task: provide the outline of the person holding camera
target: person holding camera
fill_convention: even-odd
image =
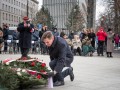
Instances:
[[[3,32],[1,26],[0,28],[0,53],[1,55],[1,50],[3,46],[3,40],[4,42],[3,37]]]
[[[31,37],[34,26],[34,25],[30,23],[29,19],[26,15],[23,19],[23,22],[18,25],[17,29],[19,33],[19,45],[21,52],[22,56],[21,57],[22,60],[26,60],[31,58],[28,56],[29,50],[31,47]]]

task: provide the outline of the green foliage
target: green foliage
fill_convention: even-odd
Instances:
[[[36,16],[36,21],[35,19],[34,24],[38,25],[37,24],[39,23],[43,25],[47,25],[50,30],[54,25],[53,26],[53,21],[54,23],[52,16],[51,17],[50,13],[47,8],[42,7],[37,13]]]
[[[1,63],[0,68],[0,86],[3,88],[8,88],[10,90],[17,90],[17,89],[19,86],[19,82],[18,75],[12,70],[8,67],[9,66],[3,65]]]
[[[36,60],[24,62],[20,61],[13,61],[11,62],[2,60],[4,61],[0,62],[0,88],[2,88],[2,90],[17,90],[21,89],[20,90],[24,88],[30,88],[37,85],[45,85],[47,83],[47,79],[44,75],[44,74],[42,75],[38,73],[34,73],[36,74],[28,72],[27,70],[34,70],[36,72],[47,72],[49,71],[47,67],[46,68],[46,64],[41,61],[41,62]]]
[[[85,24],[84,18],[81,11],[79,6],[77,5],[73,7],[69,16],[68,17],[66,24],[66,26],[69,30],[74,31],[80,31],[83,27],[84,29],[84,22]]]

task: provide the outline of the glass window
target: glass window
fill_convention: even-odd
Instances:
[[[8,11],[10,12],[10,8],[11,9],[9,5]]]
[[[6,12],[6,20],[8,20],[8,14]]]
[[[13,0],[11,0],[12,5],[13,4]]]
[[[5,10],[7,11],[7,4]]]
[[[9,15],[9,22],[10,20],[10,13]]]
[[[3,21],[4,19],[4,12],[3,14]]]
[[[14,14],[15,12],[15,7],[14,9]]]
[[[13,20],[13,14],[12,16],[12,22]]]
[[[2,8],[4,11],[4,4],[2,4]]]
[[[13,14],[13,7],[11,7],[11,11]]]
[[[16,1],[17,0],[14,0],[14,6]]]
[[[19,3],[19,8],[20,6],[20,1]]]

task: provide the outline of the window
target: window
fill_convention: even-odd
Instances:
[[[20,6],[20,1],[19,3],[19,8]]]
[[[18,16],[16,16],[16,20],[18,23]]]
[[[13,20],[13,14],[12,16],[12,22]]]
[[[15,0],[14,0],[14,6],[16,2]]]
[[[6,20],[8,20],[8,14],[6,12]]]
[[[4,16],[4,12],[3,15],[3,21],[5,19]]]
[[[9,22],[10,20],[10,13],[9,15]]]
[[[14,22],[16,22],[16,17],[14,15]]]
[[[20,16],[19,18],[19,23],[20,21]]]
[[[14,14],[15,12],[15,7],[14,9]]]
[[[13,14],[13,7],[11,7],[11,11]]]
[[[7,11],[7,4],[5,10]]]
[[[16,1],[16,5],[18,6],[18,1]]]
[[[2,4],[2,8],[4,11],[4,4]]]
[[[8,11],[10,12],[10,7],[9,5]]]
[[[11,0],[11,4],[13,4],[13,0]]]

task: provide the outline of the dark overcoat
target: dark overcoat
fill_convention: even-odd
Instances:
[[[22,48],[31,48],[31,38],[32,32],[31,32],[34,27],[34,25],[30,24],[30,27],[24,27],[24,23],[20,23],[17,28],[17,29],[19,33],[19,46]]]
[[[55,67],[55,71],[59,72],[63,69],[64,65],[70,66],[69,63],[70,65],[73,61],[73,55],[70,49],[68,44],[67,43],[63,38],[59,37],[57,37],[55,36],[54,40],[51,46],[48,48],[49,50],[50,59],[53,60],[57,60],[57,62]]]

